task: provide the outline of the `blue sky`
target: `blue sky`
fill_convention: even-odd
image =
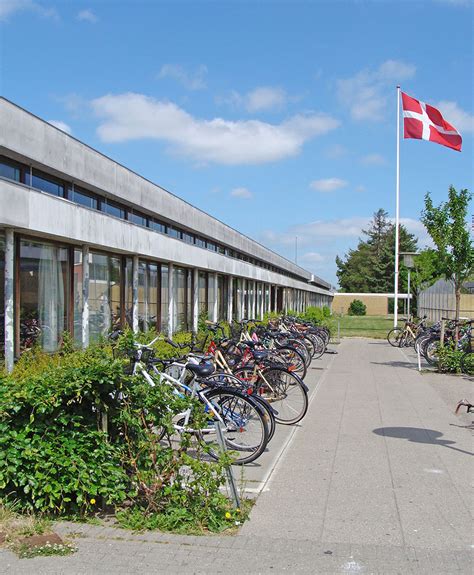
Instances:
[[[396,85],[414,97],[439,107],[463,136],[462,153],[428,142],[412,140],[401,141],[401,218],[420,238],[420,248],[428,241],[419,220],[425,192],[430,191],[436,204],[446,199],[448,186],[473,188],[473,3],[468,0],[288,2],[124,2],[0,0],[1,69],[0,92],[7,98],[68,131],[81,140],[294,261],[297,236],[297,263],[336,284],[335,256],[357,245],[361,229],[380,206],[395,216]]]

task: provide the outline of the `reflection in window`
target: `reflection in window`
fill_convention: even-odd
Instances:
[[[216,296],[215,289],[215,278],[213,274],[208,275],[208,317],[212,322],[214,319],[213,315],[214,309],[214,304]]]
[[[187,295],[186,291],[187,277],[187,272],[184,268],[174,267],[173,287],[174,303],[174,307],[173,311],[174,319],[173,323],[176,331],[183,331],[187,329],[187,314],[186,305]]]
[[[125,219],[125,209],[118,204],[109,200],[105,200],[102,204],[101,208],[103,212],[121,219]]]
[[[130,212],[129,215],[128,220],[135,224],[145,227],[149,226],[148,225],[148,219],[145,215],[135,212]]]
[[[133,328],[133,319],[132,315],[133,305],[133,262],[132,258],[125,258],[124,267],[124,286],[125,308],[125,320],[129,327]]]
[[[26,183],[32,187],[40,190],[49,194],[60,197],[65,197],[65,191],[64,184],[47,175],[33,169],[32,178],[31,178],[29,173],[26,174]]]
[[[83,300],[83,257],[82,250],[74,249],[74,256],[73,280],[74,294],[74,307],[73,311],[74,315],[74,319],[73,334],[75,343],[80,346],[82,345],[82,322]]]
[[[120,327],[121,321],[120,292],[121,269],[120,258],[103,254],[91,253],[89,255],[89,337],[91,341],[98,339],[101,335],[105,335],[114,328]]]
[[[199,284],[198,288],[199,294],[199,315],[203,312],[207,312],[208,308],[207,293],[207,272],[200,271],[198,280]]]
[[[168,265],[163,265],[162,263],[161,268],[161,326],[160,328],[161,332],[166,333],[168,329],[169,305],[169,296],[168,292],[169,278],[169,270]]]
[[[153,219],[154,220],[150,220],[150,228],[160,233],[166,234],[167,232],[167,228],[165,224],[157,220]]]
[[[22,240],[20,244],[20,344],[22,350],[28,349],[38,342],[42,349],[49,352],[57,350],[59,346],[63,332],[67,329],[68,323],[69,282],[68,269],[68,252],[66,248],[51,244]]]
[[[159,268],[156,264],[140,261],[139,266],[138,310],[139,324],[139,329],[142,331],[156,329],[157,324],[158,304],[158,272]]]
[[[99,207],[98,203],[98,199],[93,195],[88,193],[75,187],[72,193],[71,200],[75,203],[79,204],[83,206],[97,210]]]
[[[5,238],[4,234],[0,232],[0,357],[4,357],[4,344],[5,340],[4,335],[4,320],[5,318],[4,313],[5,309],[3,304],[5,300],[4,298],[5,266]]]
[[[227,288],[227,278],[222,275],[218,275],[218,289],[217,293],[218,311],[218,321],[225,320],[227,316],[228,297]]]
[[[6,178],[12,180],[19,182],[20,181],[21,173],[20,169],[15,166],[7,161],[0,159],[0,177]]]

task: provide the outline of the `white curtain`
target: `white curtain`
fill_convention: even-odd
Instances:
[[[44,351],[54,351],[57,349],[59,340],[64,328],[64,288],[62,270],[60,259],[60,248],[51,245],[43,244],[40,250],[38,300],[38,315],[40,324],[42,341],[42,347]]]

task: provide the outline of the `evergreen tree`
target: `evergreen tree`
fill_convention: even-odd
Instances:
[[[349,251],[344,260],[336,256],[337,274],[341,290],[346,292],[377,293],[393,292],[394,286],[394,270],[395,226],[388,218],[388,213],[382,208],[373,214],[373,219],[367,230],[361,230],[368,239],[360,239],[357,248]],[[404,226],[400,224],[399,233],[399,250],[409,252],[416,251],[417,240],[413,234],[409,233]],[[406,290],[407,284],[407,274],[402,264],[400,270],[400,290]]]

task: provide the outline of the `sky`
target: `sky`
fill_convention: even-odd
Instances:
[[[395,217],[397,84],[411,96],[438,107],[463,136],[462,153],[422,140],[402,140],[400,144],[400,218],[419,239],[419,249],[430,241],[419,219],[427,191],[437,205],[447,199],[448,186],[473,190],[473,42],[474,4],[471,0],[379,1],[179,1],[97,1],[0,0],[0,94],[161,186],[337,286],[335,257],[357,246],[361,231],[380,207]]]

